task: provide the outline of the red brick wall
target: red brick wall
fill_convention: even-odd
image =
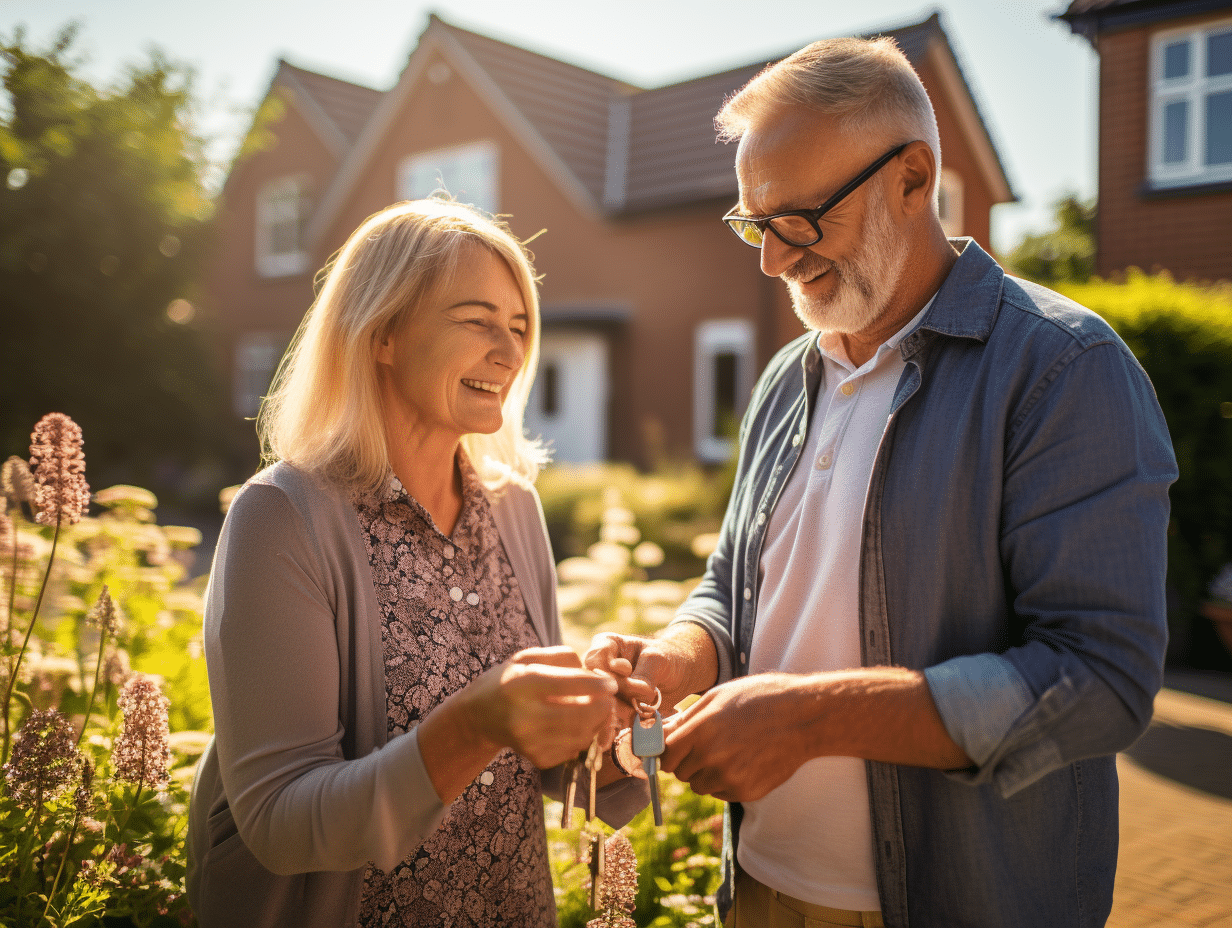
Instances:
[[[1148,143],[1150,93],[1150,39],[1157,26],[1104,34],[1099,37],[1100,75],[1099,174],[1097,238],[1097,273],[1106,277],[1132,266],[1148,270],[1166,269],[1179,279],[1232,279],[1232,192],[1181,194],[1164,198],[1144,194],[1148,176]],[[1179,21],[1165,24],[1165,29],[1183,24]],[[1182,22],[1202,22],[1203,17]]]

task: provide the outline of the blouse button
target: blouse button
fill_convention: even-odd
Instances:
[[[484,785],[491,785],[494,781],[494,777],[491,771],[485,770],[480,777],[480,782]]]
[[[450,596],[453,601],[457,602],[461,600],[463,595],[462,590],[458,587],[454,586],[450,591]]]
[[[456,550],[451,546],[446,546],[443,550],[443,557],[446,559],[452,559]]]
[[[469,605],[474,606],[478,605],[480,601],[480,598],[478,594],[474,592],[470,592],[472,593],[467,594],[466,599]]]

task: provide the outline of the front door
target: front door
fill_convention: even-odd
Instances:
[[[525,416],[525,432],[532,437],[541,437],[550,444],[554,461],[580,463],[604,460],[607,449],[608,348],[603,336],[588,333],[543,331],[541,341],[538,373],[531,392]]]

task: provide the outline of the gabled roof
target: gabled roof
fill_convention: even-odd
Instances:
[[[1073,0],[1065,11],[1054,17],[1067,23],[1073,32],[1086,38],[1094,44],[1096,37],[1102,32],[1142,26],[1187,16],[1232,10],[1232,0]]]
[[[373,105],[360,132],[353,129],[362,122],[360,109],[374,100],[368,95],[351,113],[351,135],[344,162],[321,201],[308,233],[314,237],[324,233],[357,183],[433,53],[441,55],[484,101],[582,211],[595,216],[616,216],[735,195],[737,188],[732,150],[716,142],[713,118],[725,99],[778,57],[660,88],[646,89],[449,24],[433,14],[396,85]],[[936,12],[925,21],[875,34],[892,36],[916,68],[927,62],[937,71],[996,203],[1016,199],[973,93],[963,74]],[[368,89],[335,81],[329,86],[312,84],[307,72],[283,64],[324,110],[354,103],[353,92]]]
[[[347,149],[351,147],[368,121],[383,95],[381,91],[354,83],[334,78],[294,66],[284,60],[280,60],[280,76],[299,90],[314,104],[329,123],[331,129],[345,141]]]

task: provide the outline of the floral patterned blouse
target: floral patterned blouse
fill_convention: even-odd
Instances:
[[[522,649],[540,645],[477,474],[460,452],[464,502],[451,538],[438,531],[426,510],[407,493],[395,476],[382,494],[356,502],[383,619],[382,634],[390,737],[412,730],[435,707],[484,672]],[[505,749],[453,803],[437,832],[389,873],[368,864],[361,900],[359,926],[556,926],[556,911],[547,854],[540,773],[526,758]]]

